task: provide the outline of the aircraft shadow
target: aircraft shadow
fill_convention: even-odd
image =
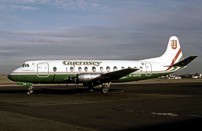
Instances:
[[[101,89],[95,89],[93,90],[95,91],[91,92],[86,88],[53,88],[49,87],[51,88],[41,87],[42,88],[38,87],[36,87],[38,88],[34,88],[34,93],[32,94],[86,94],[90,93],[101,94]],[[26,94],[28,91],[28,89],[23,87],[21,88],[22,87],[18,88],[20,87],[16,88],[12,88],[14,89],[8,88],[10,89],[6,88],[0,88],[0,94]],[[122,92],[122,90],[120,89],[110,89],[109,92]]]

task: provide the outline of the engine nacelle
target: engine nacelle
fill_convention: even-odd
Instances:
[[[101,74],[93,73],[86,73],[82,74],[78,74],[77,78],[78,82],[88,82],[93,79],[98,77],[102,75]]]

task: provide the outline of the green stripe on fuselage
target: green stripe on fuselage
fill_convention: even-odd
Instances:
[[[38,76],[34,74],[35,75],[28,74],[30,75],[25,74],[22,74],[18,75],[14,75],[10,76],[12,77],[11,79],[15,81],[22,82],[36,83],[46,84],[63,83],[71,83],[75,82],[74,79],[75,77],[76,79],[76,74],[50,74],[47,76]],[[162,76],[164,76],[171,73],[172,72],[167,72],[165,73],[158,73],[150,75],[144,74],[130,74],[119,79],[120,80],[112,81],[115,82],[123,82],[136,81],[148,79],[155,78]]]

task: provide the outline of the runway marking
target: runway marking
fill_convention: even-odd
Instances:
[[[111,108],[114,110],[120,111],[124,111],[134,113],[144,114],[149,115],[155,115],[164,116],[179,117],[189,117],[200,118],[201,120],[202,116],[202,115],[196,115],[198,114],[193,115],[189,114],[183,114],[185,115],[181,114],[167,112],[163,113],[165,112],[146,112],[142,110],[133,109],[129,109],[115,108]]]
[[[151,114],[155,115],[168,116],[174,116],[174,117],[178,116],[178,114],[172,113],[164,113],[152,112]]]
[[[153,112],[146,112],[142,110],[128,109],[114,108],[116,110],[125,111],[134,113],[147,114],[157,115],[164,116],[171,116],[176,117],[179,115],[175,113],[167,113]]]

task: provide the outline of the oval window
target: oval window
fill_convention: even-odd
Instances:
[[[73,72],[74,71],[74,67],[70,67],[70,71]]]
[[[96,67],[93,66],[92,69],[93,73],[94,72],[96,71]]]
[[[106,68],[107,72],[111,71],[110,70],[110,67],[108,65]]]
[[[118,67],[114,66],[113,70],[117,70],[117,68]]]
[[[142,72],[143,71],[143,67],[141,65],[140,67],[140,71]]]
[[[86,73],[88,70],[88,68],[86,67],[84,69]]]
[[[80,67],[78,67],[78,71],[81,72],[82,70],[82,68]]]
[[[103,67],[100,67],[100,71],[103,72]]]
[[[56,72],[57,70],[57,68],[55,67],[53,67],[53,71]]]

